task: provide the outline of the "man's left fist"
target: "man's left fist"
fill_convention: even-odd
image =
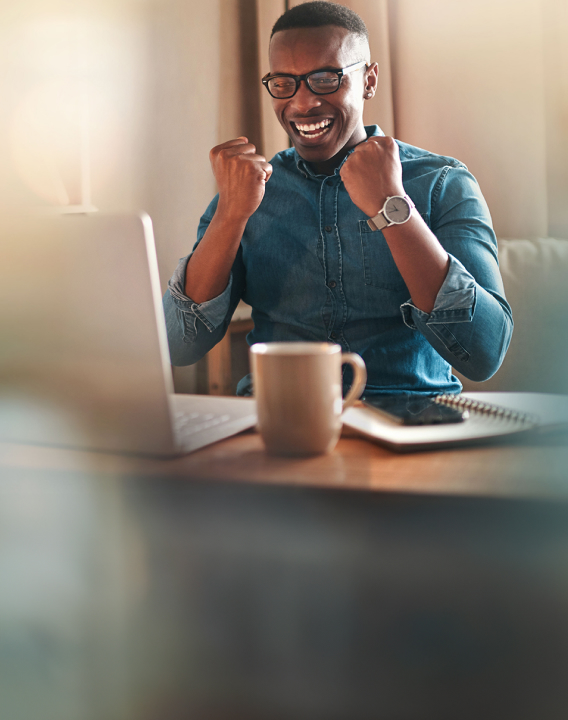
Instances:
[[[374,217],[382,208],[387,197],[395,195],[405,195],[402,179],[402,168],[400,160],[398,145],[392,137],[373,137],[358,145],[342,166],[340,174],[346,188],[353,202],[366,214],[370,217]]]

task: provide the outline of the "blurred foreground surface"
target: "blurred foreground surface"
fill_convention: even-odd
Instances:
[[[0,717],[4,720],[198,720],[412,718],[565,718],[568,705],[568,504],[532,501],[406,496],[329,489],[111,477],[92,473],[3,468],[0,483]]]

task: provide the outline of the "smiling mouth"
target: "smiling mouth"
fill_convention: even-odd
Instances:
[[[300,123],[292,121],[290,122],[293,127],[301,137],[310,138],[317,138],[329,132],[334,122],[334,120],[328,118],[316,123]]]

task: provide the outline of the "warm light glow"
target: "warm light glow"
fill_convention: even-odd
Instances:
[[[81,204],[81,160],[82,124],[88,120],[83,110],[84,92],[78,83],[71,81],[55,81],[36,87],[26,95],[14,113],[11,130],[11,148],[14,165],[22,180],[41,198],[57,205]]]
[[[93,167],[95,193],[115,172],[122,118],[128,113],[128,96],[118,87],[121,70],[131,50],[121,32],[121,24],[102,7],[98,13],[68,14],[58,13],[46,6],[33,17],[20,19],[6,30],[4,45],[10,61],[5,74],[7,91],[0,98],[0,107],[8,121],[5,140],[15,176],[42,202],[61,207],[85,207],[91,204],[91,171]]]

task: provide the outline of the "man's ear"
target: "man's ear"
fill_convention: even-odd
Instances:
[[[370,65],[365,72],[364,97],[365,99],[369,99],[373,97],[375,93],[377,88],[379,68],[378,64],[375,62]]]

